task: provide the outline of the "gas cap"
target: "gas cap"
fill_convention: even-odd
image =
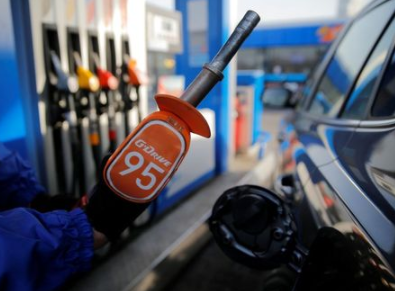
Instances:
[[[244,185],[229,189],[222,194],[213,207],[212,215],[209,220],[210,229],[213,234],[215,241],[225,254],[237,262],[252,268],[269,269],[276,267],[284,263],[289,263],[293,255],[296,243],[296,227],[289,209],[277,195],[269,190],[258,186],[250,185]]]

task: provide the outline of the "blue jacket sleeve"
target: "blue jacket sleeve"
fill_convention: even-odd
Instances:
[[[72,275],[79,272],[87,271],[90,267],[91,260],[93,255],[93,236],[92,229],[85,214],[80,208],[70,212],[62,211],[56,211],[45,213],[40,213],[36,211],[24,208],[17,208],[9,211],[0,212],[0,290],[16,290],[20,291],[31,290],[53,290],[60,286]]]
[[[9,151],[4,145],[0,143],[0,190],[1,188],[0,197],[0,209],[3,210],[18,207],[26,207],[34,198],[38,193],[45,193],[45,189],[38,183],[33,170],[17,153]]]

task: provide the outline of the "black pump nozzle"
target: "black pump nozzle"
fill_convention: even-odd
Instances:
[[[225,44],[221,48],[214,58],[209,64],[205,64],[202,70],[199,74],[183,93],[180,98],[186,101],[196,107],[216,84],[224,78],[222,72],[241,46],[244,41],[260,21],[260,17],[256,12],[249,10],[244,16]]]

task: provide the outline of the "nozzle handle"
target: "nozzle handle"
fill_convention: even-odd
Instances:
[[[61,91],[69,93],[76,93],[78,89],[78,83],[75,78],[76,77],[70,76],[62,69],[60,59],[58,55],[52,50],[50,52],[51,59],[56,75],[57,79],[56,80],[56,84],[52,84],[60,91]]]
[[[256,12],[249,10],[244,16],[235,29],[227,41],[209,64],[205,64],[202,70],[199,74],[183,93],[180,98],[188,102],[192,105],[196,107],[216,84],[224,78],[222,72],[239,49],[242,44],[259,22],[260,18]]]
[[[57,78],[55,86],[60,90],[65,91],[68,89],[67,82],[68,77],[61,67],[61,65],[60,60],[58,56],[55,52],[51,50],[50,53],[52,64],[54,68],[56,75]]]

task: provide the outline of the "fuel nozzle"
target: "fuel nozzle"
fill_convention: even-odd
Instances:
[[[118,89],[119,83],[117,78],[110,72],[106,70],[99,67],[98,66],[96,70],[99,81],[100,87],[105,90],[114,90]]]
[[[50,55],[52,64],[55,74],[50,74],[49,79],[51,84],[56,88],[57,94],[53,94],[52,101],[53,107],[50,114],[50,118],[53,124],[59,120],[63,120],[63,116],[65,116],[71,126],[74,126],[77,122],[77,118],[75,110],[74,97],[71,95],[74,94],[79,90],[79,85],[76,77],[68,74],[62,69],[59,57],[54,51],[50,51]]]
[[[97,77],[98,77],[100,87],[104,90],[114,90],[118,89],[119,83],[117,78],[109,71],[101,67],[100,64],[99,56],[97,53],[93,53],[92,56],[93,62]]]
[[[71,76],[69,75],[62,69],[58,55],[53,51],[50,52],[50,53],[52,64],[54,68],[56,75],[57,76],[53,76],[52,81],[51,83],[60,91],[68,93],[75,93],[78,91],[79,87],[78,82],[75,76]]]
[[[259,23],[260,19],[259,15],[255,12],[250,10],[246,13],[233,32],[227,41],[222,47],[210,63],[204,65],[202,70],[199,74],[183,93],[180,98],[197,107],[202,100],[217,83],[223,79],[223,75],[222,72],[241,46],[244,41],[249,35],[258,23]]]
[[[120,87],[129,83],[128,68],[128,63],[130,58],[128,55],[124,55],[123,58],[121,66],[117,69],[117,75],[120,82]]]
[[[110,190],[120,198],[135,204],[141,204],[146,206],[157,197],[175,173],[189,150],[191,139],[191,132],[207,138],[211,136],[210,128],[206,120],[196,107],[209,91],[222,77],[222,71],[246,38],[259,21],[259,16],[250,10],[242,20],[230,38],[211,63],[205,66],[195,81],[190,85],[181,98],[165,94],[158,94],[154,97],[160,110],[145,117],[133,131],[129,134],[121,145],[116,149],[107,162],[103,172],[103,177]],[[139,80],[134,86],[136,90],[143,80]],[[131,69],[134,64],[129,63]],[[99,213],[96,217],[103,216]],[[138,90],[137,91],[137,99],[138,103]]]
[[[83,89],[87,90],[91,92],[95,92],[99,90],[100,86],[98,78],[88,69],[85,68],[81,66],[78,66],[77,69],[78,83],[80,88]]]
[[[135,59],[129,59],[127,63],[128,75],[128,81],[130,85],[137,87],[141,85],[142,85],[143,81],[137,69],[137,63]]]
[[[81,58],[80,57],[79,53],[75,52],[74,51],[73,55],[76,66],[76,72],[80,89],[86,90],[90,92],[96,92],[100,89],[100,84],[98,78],[88,69],[82,66]]]

